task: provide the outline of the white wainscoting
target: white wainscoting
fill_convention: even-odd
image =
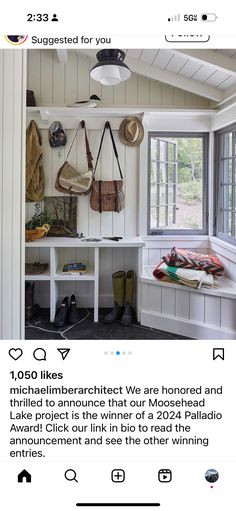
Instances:
[[[22,183],[22,178],[24,158],[24,149],[22,145],[22,135],[25,131],[25,92],[26,56],[23,50],[0,50],[0,177],[0,255],[0,339],[21,339],[22,323],[24,326],[24,316],[21,295],[21,291],[23,283],[23,255],[22,248],[24,237],[22,211],[23,204]]]
[[[169,252],[173,245],[180,248],[188,248],[200,253],[216,253],[223,262],[225,269],[225,277],[233,281],[231,287],[224,291],[219,289],[208,294],[207,290],[189,290],[185,287],[181,288],[175,285],[149,281],[144,276],[144,271],[140,279],[140,288],[141,292],[140,301],[139,319],[143,325],[174,333],[188,337],[204,339],[236,339],[236,286],[234,286],[236,265],[236,256],[234,248],[223,244],[212,238],[209,241],[207,237],[198,237],[194,240],[188,240],[184,237],[177,239],[169,239],[151,240],[147,237],[145,247],[143,251],[143,266],[155,266],[161,261],[161,257]]]

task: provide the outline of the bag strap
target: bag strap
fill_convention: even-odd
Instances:
[[[120,210],[119,207],[119,197],[118,188],[117,181],[114,180],[115,196],[115,212],[118,212],[118,214]]]
[[[68,159],[69,155],[71,151],[76,138],[80,127],[83,129],[84,129],[85,135],[86,156],[87,157],[88,169],[92,171],[93,171],[93,166],[92,162],[93,158],[91,153],[88,139],[87,134],[85,122],[83,119],[81,122],[80,122],[75,134],[65,160],[66,162]]]
[[[102,213],[102,183],[100,179],[99,182],[99,212]]]
[[[105,133],[106,129],[109,129],[111,139],[113,147],[113,148],[117,162],[121,179],[123,180],[123,177],[120,165],[119,160],[118,154],[115,142],[112,131],[109,121],[106,121],[103,131],[101,139],[99,148],[95,165],[94,174],[94,176],[97,168],[98,161],[100,154],[102,146]]]

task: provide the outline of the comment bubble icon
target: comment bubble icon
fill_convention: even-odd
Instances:
[[[40,361],[46,361],[46,351],[42,348],[39,348],[35,349],[33,353],[33,358],[34,356],[35,360]]]

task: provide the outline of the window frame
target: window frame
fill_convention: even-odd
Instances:
[[[197,235],[208,235],[208,219],[209,215],[208,210],[208,173],[209,151],[209,132],[197,132],[191,131],[185,132],[181,131],[148,131],[148,153],[147,192],[147,234],[152,236],[159,235],[165,236],[182,235],[190,236]],[[150,191],[151,177],[150,173],[151,165],[151,140],[153,137],[174,138],[202,138],[203,142],[203,163],[204,167],[203,182],[203,198],[202,196],[203,204],[202,210],[203,220],[203,225],[202,229],[178,229],[158,228],[154,229],[150,227],[150,214],[151,202]]]
[[[222,170],[220,165],[221,149],[221,136],[234,131],[236,132],[236,123],[233,123],[228,126],[216,131],[214,139],[215,147],[215,170],[216,168],[215,177],[215,205],[214,209],[215,213],[215,225],[214,234],[220,239],[232,245],[236,245],[236,235],[233,237],[226,234],[220,229],[221,225],[221,208],[223,208],[223,204],[221,201],[221,175]],[[235,152],[235,167],[236,165],[236,150]],[[233,186],[236,188],[236,177],[235,182]],[[232,166],[232,173],[233,171],[233,164]]]

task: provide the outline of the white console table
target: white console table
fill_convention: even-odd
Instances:
[[[138,263],[138,272],[141,273],[142,257],[142,248],[145,244],[141,237],[125,237],[118,241],[107,240],[103,238],[99,242],[89,241],[83,241],[79,238],[47,237],[31,242],[25,242],[26,249],[39,248],[49,249],[49,254],[48,258],[49,266],[47,272],[40,275],[25,275],[25,280],[34,281],[49,281],[50,287],[50,322],[54,321],[58,299],[58,283],[61,281],[85,281],[94,283],[93,291],[94,303],[94,322],[98,322],[99,296],[99,271],[100,249],[105,248],[132,248],[137,249]],[[90,258],[90,265],[87,265],[87,273],[82,275],[67,274],[63,273],[63,265],[69,261],[63,260],[63,249],[71,249],[69,248],[84,249],[91,249],[94,255]]]

